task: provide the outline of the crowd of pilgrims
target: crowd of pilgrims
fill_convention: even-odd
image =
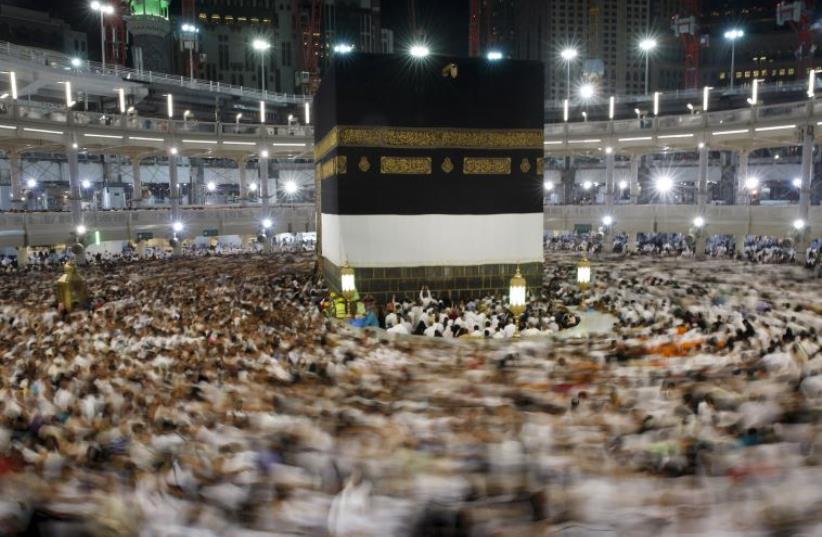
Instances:
[[[737,250],[735,237],[724,235],[714,235],[706,238],[705,254],[712,258],[736,258],[755,263],[772,264],[795,263],[797,254],[793,240],[761,236],[747,236],[741,250]],[[622,232],[611,238],[611,252],[672,257],[695,257],[694,245],[691,238],[681,233],[639,233],[633,250],[629,250],[628,236]],[[574,251],[592,254],[602,253],[606,239],[600,233],[567,234],[549,237],[545,241],[545,247],[550,251]],[[806,267],[815,269],[822,263],[822,241],[814,240],[805,251]]]
[[[523,329],[550,303],[559,302],[617,317],[612,333],[565,339],[553,336],[500,341],[483,338],[425,338],[357,328],[326,318],[321,305],[328,294],[310,256],[236,254],[93,264],[82,269],[91,299],[87,306],[68,313],[56,307],[53,291],[55,270],[6,272],[0,281],[0,535],[85,536],[373,536],[697,535],[727,536],[818,535],[822,532],[822,282],[799,266],[755,266],[736,261],[616,257],[595,262],[592,288],[581,292],[574,282],[577,253],[547,252],[544,288],[521,320]],[[425,292],[398,300],[399,309],[427,316],[439,299]],[[507,327],[504,302],[466,303],[464,313],[496,313]]]

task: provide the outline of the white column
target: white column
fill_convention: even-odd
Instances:
[[[605,166],[605,204],[609,214],[611,210],[614,202],[614,185],[615,163],[615,154],[613,148],[606,149]]]
[[[21,246],[17,248],[17,258],[18,268],[23,268],[27,266],[29,261],[29,246]]]
[[[69,145],[66,151],[69,172],[70,186],[70,193],[72,220],[75,226],[81,224],[83,219],[82,212],[82,203],[81,205],[82,196],[81,183],[79,175],[79,170],[78,151],[73,146]]]
[[[143,189],[141,177],[141,158],[135,155],[131,157],[133,183],[132,204],[133,209],[141,206],[142,202],[142,193]]]
[[[242,206],[246,206],[248,201],[247,178],[247,170],[246,168],[247,162],[245,158],[242,158],[237,161],[239,173],[239,191],[240,201]]]
[[[178,155],[169,153],[168,157],[169,175],[169,192],[171,208],[171,214],[172,222],[176,222],[179,220],[180,206],[180,196],[178,178]]]
[[[639,168],[642,156],[638,154],[632,154],[630,162],[630,182],[629,187],[630,199],[630,203],[635,205],[638,201],[639,189]]]
[[[699,147],[698,154],[699,158],[698,163],[697,196],[698,212],[701,215],[705,214],[704,213],[708,195],[707,191],[708,163],[709,149],[706,143],[701,143]]]
[[[802,143],[801,179],[799,203],[798,213],[797,217],[806,223],[806,227],[801,234],[796,245],[797,261],[804,263],[810,234],[808,229],[809,219],[809,213],[811,197],[811,188],[813,168],[814,145],[814,127],[809,125],[804,129]]]
[[[270,216],[269,180],[269,158],[260,156],[258,160],[259,168],[259,185],[262,204],[262,218],[266,218]]]
[[[168,158],[169,172],[169,191],[171,207],[171,223],[180,222],[180,195],[178,177],[178,155],[174,152],[169,152]],[[181,237],[178,237],[177,245],[172,249],[175,256],[182,255]]]
[[[24,205],[21,174],[22,174],[20,154],[16,152],[7,152],[8,156],[10,168],[11,188],[11,198],[12,208],[17,209],[22,209]]]
[[[750,197],[745,185],[748,175],[748,167],[750,151],[746,149],[739,151],[738,156],[739,160],[737,170],[737,179],[736,190],[737,194],[736,205],[748,205],[750,201]]]

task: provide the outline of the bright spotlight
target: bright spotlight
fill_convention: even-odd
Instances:
[[[206,185],[206,189],[210,192],[212,192],[216,191],[216,183],[212,181],[209,181]]]
[[[82,60],[79,58],[78,58],[75,57],[70,60],[71,65],[76,68],[81,66],[82,64]]]
[[[260,157],[263,158],[269,158],[269,151],[267,150],[262,150],[260,154]]]
[[[590,181],[584,181],[582,186],[584,190],[589,191],[593,187],[593,183]]]
[[[620,190],[624,190],[628,188],[628,182],[624,180],[621,180],[618,184],[618,186]]]
[[[656,190],[660,193],[668,193],[672,191],[674,186],[673,181],[670,177],[666,176],[656,178],[655,184]]]
[[[498,61],[503,59],[503,55],[502,52],[498,51],[489,51],[487,54],[487,59],[490,61]]]
[[[31,178],[29,178],[26,182],[27,187],[30,189],[32,189],[36,187],[37,186],[37,182],[35,179]]]
[[[562,50],[560,55],[562,59],[567,62],[575,59],[578,55],[577,49],[568,47]]]
[[[639,44],[639,48],[644,52],[649,52],[656,48],[657,44],[656,40],[652,38],[646,38],[641,40]]]
[[[801,219],[798,219],[793,222],[793,226],[795,230],[800,231],[804,229],[806,225],[805,221]]]
[[[267,218],[262,221],[262,227],[267,230],[271,228],[273,224],[271,219]]]
[[[422,58],[426,57],[430,54],[430,50],[427,46],[418,44],[412,46],[409,51],[412,57],[418,58]]]
[[[82,224],[80,224],[76,227],[75,232],[76,230],[76,235],[81,236],[86,234],[87,230],[86,226]]]
[[[253,39],[252,46],[254,50],[262,52],[268,50],[271,46],[271,44],[263,39]]]
[[[544,187],[545,191],[549,191],[547,192],[553,191],[554,187],[554,185],[552,181],[545,181],[544,183]]]
[[[172,155],[176,155],[178,154],[178,150],[176,147],[172,147],[169,149],[169,153]]]
[[[758,188],[759,184],[760,183],[758,178],[754,177],[748,177],[745,181],[745,185],[746,189],[750,190],[754,190]]]
[[[580,97],[584,100],[589,100],[593,98],[595,94],[595,89],[594,85],[590,83],[587,83],[580,86],[579,93]]]
[[[182,222],[177,221],[172,224],[172,228],[175,233],[179,233],[183,230],[183,226]]]
[[[793,187],[798,188],[802,187],[801,186],[802,181],[801,178],[794,178],[792,181],[792,183]]]
[[[255,192],[257,189],[257,184],[252,182],[248,186],[248,190],[251,192]]]
[[[290,195],[292,195],[296,194],[299,189],[299,188],[296,182],[292,180],[285,182],[284,188],[285,192]]]
[[[744,36],[744,31],[740,29],[732,29],[725,32],[724,35],[725,38],[731,41],[734,41]]]
[[[341,43],[334,46],[333,51],[339,54],[348,54],[354,51],[354,46],[350,44],[345,44]]]
[[[705,221],[703,217],[699,216],[698,216],[694,218],[692,222],[694,227],[697,228],[703,228],[705,224]]]
[[[610,227],[613,223],[613,217],[609,215],[606,215],[602,217],[602,224],[607,227]]]
[[[83,189],[87,189],[91,187],[91,183],[90,181],[86,179],[87,180],[82,180],[81,185]]]

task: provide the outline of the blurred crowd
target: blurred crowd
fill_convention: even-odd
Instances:
[[[573,283],[578,254],[548,253],[544,286],[524,315],[525,326],[555,302],[572,305],[583,317],[595,311],[618,319],[611,333],[566,339],[555,336],[500,341],[493,338],[429,338],[354,328],[326,319],[320,306],[328,293],[309,256],[244,254],[143,260],[137,271],[131,263],[94,264],[82,270],[92,299],[88,306],[67,314],[56,309],[53,292],[54,272],[8,272],[0,280],[0,535],[85,536],[403,536],[668,535],[757,536],[822,534],[822,300],[822,283],[798,266],[755,266],[731,261],[628,257],[595,261],[591,288],[583,293]],[[424,291],[419,296],[398,298],[399,309],[440,320],[446,306]],[[465,306],[464,314],[496,313],[504,326],[505,308],[491,299]]]

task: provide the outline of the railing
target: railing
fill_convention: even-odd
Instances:
[[[6,41],[0,41],[0,58],[4,57],[34,63],[38,68],[47,67],[82,74],[117,77],[127,80],[178,86],[197,91],[227,93],[252,99],[276,103],[301,104],[312,100],[311,96],[263,91],[246,87],[204,80],[194,79],[181,75],[174,75],[124,67],[116,64],[108,64],[104,67],[101,63],[83,60],[78,63],[71,56],[55,51],[16,45]]]
[[[113,131],[135,131],[158,134],[164,133],[202,135],[222,135],[229,137],[261,138],[267,136],[313,137],[313,126],[299,125],[266,125],[246,123],[218,123],[189,120],[173,120],[132,115],[106,114],[83,111],[71,111],[67,113],[66,109],[44,103],[25,104],[0,104],[0,117],[7,120],[28,121],[46,127],[52,124],[66,125],[70,123],[74,126],[109,129]],[[50,134],[42,131],[41,134]]]

